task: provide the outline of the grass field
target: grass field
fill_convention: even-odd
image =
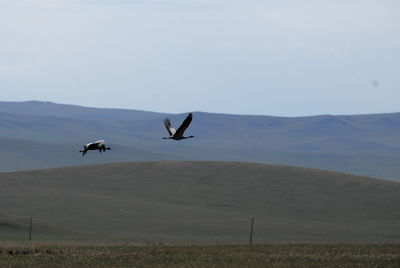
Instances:
[[[0,245],[0,267],[144,267],[200,267],[204,268],[209,267],[250,267],[254,268],[261,267],[364,267],[400,267],[400,244],[273,244],[248,246],[240,245],[184,246],[158,245],[72,245],[33,244],[29,245],[18,244]]]
[[[398,243],[400,239],[400,194],[400,183],[313,169],[262,164],[231,162],[134,162],[83,166],[11,173],[0,173],[0,240],[5,241],[26,241],[28,237],[28,215],[33,217],[32,240],[37,243],[77,241],[81,242],[124,243],[137,243],[144,244],[156,242],[171,244],[240,244],[248,242],[251,218],[255,218],[255,242],[260,244],[291,243]]]

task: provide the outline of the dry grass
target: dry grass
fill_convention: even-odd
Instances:
[[[400,267],[400,244],[286,244],[245,246],[233,245],[189,246],[151,245],[142,246],[129,245],[7,245],[0,246],[0,267],[144,267],[200,267],[204,268],[211,267],[233,268],[241,267],[332,267]]]
[[[162,242],[172,244],[216,244],[240,244],[248,241],[250,219],[255,218],[255,241],[260,244],[273,243],[335,243],[370,242],[395,243],[400,241],[399,225],[400,183],[311,169],[251,163],[223,162],[153,162],[121,163],[71,167],[46,170],[0,174],[1,193],[0,198],[0,232],[2,240],[23,241],[27,239],[28,215],[33,217],[33,240],[37,242],[66,241],[140,242]]]

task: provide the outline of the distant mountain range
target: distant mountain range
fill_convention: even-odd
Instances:
[[[193,121],[186,133],[196,138],[181,141],[161,140],[167,133],[163,125],[163,119],[168,116],[177,128],[187,114],[167,114],[134,110],[93,108],[36,101],[28,102],[0,102],[0,171],[12,171],[55,167],[95,163],[131,161],[186,160],[210,160],[263,162],[310,167],[389,179],[400,180],[400,113],[338,116],[326,115],[303,117],[284,117],[218,114],[199,112],[193,112]],[[104,138],[113,149],[101,155],[96,152],[89,152],[86,157],[81,157],[79,151],[84,143]]]

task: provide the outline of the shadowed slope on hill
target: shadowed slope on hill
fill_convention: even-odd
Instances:
[[[25,170],[31,170],[52,167],[58,167],[68,165],[84,165],[96,163],[108,163],[128,161],[174,160],[182,160],[183,158],[176,155],[156,151],[138,146],[130,146],[111,143],[112,150],[101,154],[97,151],[89,151],[86,156],[82,158],[82,153],[78,151],[82,149],[83,144],[56,144],[8,138],[2,138],[0,141],[0,170],[4,171]]]
[[[400,241],[400,211],[398,207],[400,200],[400,183],[311,169],[261,164],[226,162],[146,162],[141,163],[119,163],[0,174],[2,193],[0,197],[0,212],[5,214],[30,215],[54,229],[60,228],[59,236],[53,231],[44,239],[57,240],[102,240],[201,243],[226,242],[239,243],[248,241],[249,224],[252,217],[256,219],[256,242],[298,242],[395,241]],[[64,230],[79,230],[68,235]],[[40,234],[35,239],[41,239]]]

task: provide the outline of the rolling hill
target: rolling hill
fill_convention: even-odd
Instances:
[[[0,183],[2,191],[0,198],[0,232],[6,240],[27,240],[27,216],[33,216],[33,239],[37,241],[110,241],[185,243],[248,243],[250,219],[255,218],[255,243],[280,242],[400,242],[400,194],[400,183],[321,170],[275,165],[237,162],[173,162],[160,162],[140,162],[91,165],[0,174]]]
[[[201,160],[242,161],[302,166],[396,180],[400,180],[400,121],[400,113],[338,116],[326,115],[303,117],[284,117],[216,114],[200,112],[194,112],[194,120],[188,131],[189,136],[194,134],[195,138],[178,142],[161,140],[167,134],[162,123],[165,117],[170,117],[173,124],[178,125],[187,114],[165,114],[133,110],[92,108],[35,101],[28,102],[0,102],[0,163],[0,171],[13,171],[107,162],[177,160]],[[100,157],[94,152],[83,159],[78,152],[83,144],[98,139],[105,139],[113,149]]]

